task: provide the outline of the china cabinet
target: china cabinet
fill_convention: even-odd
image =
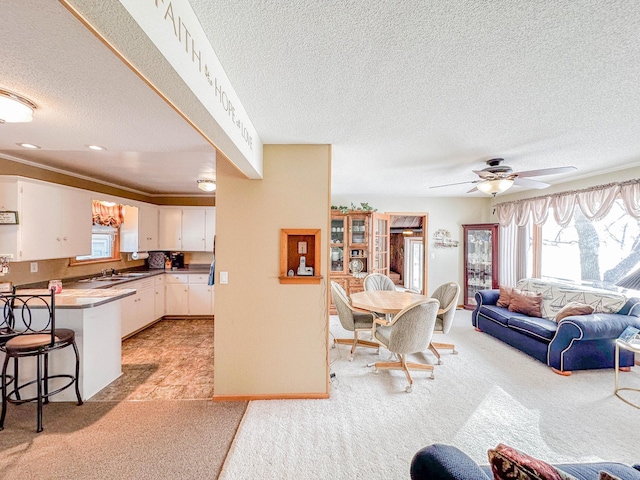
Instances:
[[[349,296],[363,290],[363,279],[369,273],[377,272],[387,274],[389,273],[388,247],[389,229],[388,215],[380,214],[369,211],[351,210],[344,213],[339,210],[332,210],[331,218],[330,245],[331,256],[330,263],[330,280],[335,281],[341,285]],[[330,314],[337,314],[333,300],[330,305]]]
[[[498,270],[498,247],[499,243],[498,232],[498,224],[469,224],[463,225],[464,233],[464,308],[473,310],[476,306],[475,293],[480,290],[489,289],[495,289],[499,287]]]

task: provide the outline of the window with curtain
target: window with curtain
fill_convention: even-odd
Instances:
[[[543,278],[554,279],[590,285],[599,288],[616,289],[615,283],[629,273],[640,266],[640,222],[627,214],[621,199],[617,199],[605,216],[596,220],[588,220],[577,205],[574,209],[573,216],[566,226],[559,225],[551,214],[542,227],[541,258],[541,274]]]
[[[92,235],[92,249],[91,254],[76,257],[70,260],[70,265],[115,261],[120,261],[119,240],[119,228],[124,220],[124,212],[122,205],[94,200],[92,204],[92,214],[93,218]]]
[[[499,204],[496,207],[501,229],[501,264],[506,270],[501,278],[516,280],[525,276],[532,267],[534,276],[590,285],[598,288],[617,289],[614,283],[640,267],[640,178],[628,181]],[[522,256],[526,257],[526,268],[523,268]]]

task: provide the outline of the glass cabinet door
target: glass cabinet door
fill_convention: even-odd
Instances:
[[[368,216],[352,216],[349,218],[350,226],[349,230],[350,236],[349,242],[351,246],[355,245],[368,246]]]
[[[499,287],[497,275],[498,269],[498,224],[478,224],[476,225],[464,225],[465,271],[464,302],[465,308],[476,308],[475,293],[480,290],[494,289]]]
[[[346,217],[332,217],[331,222],[331,261],[330,266],[331,272],[340,272],[345,273],[345,264],[344,255],[345,251]]]

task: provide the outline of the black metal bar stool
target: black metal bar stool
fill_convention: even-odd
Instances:
[[[75,332],[70,329],[55,328],[55,294],[53,290],[46,294],[0,294],[0,305],[3,311],[1,326],[5,340],[4,345],[0,340],[0,350],[5,353],[1,379],[2,395],[2,412],[0,418],[0,430],[4,429],[4,424],[8,403],[20,404],[37,400],[37,432],[42,432],[42,405],[48,403],[50,397],[74,385],[79,406],[83,403],[77,382],[79,375],[79,354],[75,340]],[[75,374],[63,374],[49,375],[49,352],[72,346],[75,354]],[[36,357],[36,379],[20,384],[18,366],[20,358]],[[49,381],[56,378],[65,378],[70,381],[53,391],[49,392]],[[28,398],[21,398],[21,390],[35,384],[36,395]],[[15,359],[13,379],[6,372],[11,358]],[[8,390],[10,383],[13,389]]]

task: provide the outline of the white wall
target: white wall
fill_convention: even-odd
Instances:
[[[488,197],[472,197],[466,198],[444,197],[440,198],[432,197],[367,196],[365,197],[332,196],[331,204],[335,206],[344,205],[349,206],[351,202],[357,205],[364,201],[380,212],[399,213],[411,213],[428,214],[427,245],[428,278],[427,289],[429,293],[434,291],[439,285],[454,280],[462,286],[464,282],[462,224],[485,223],[491,220],[491,211],[492,199]],[[442,228],[449,230],[453,239],[459,241],[459,248],[434,248],[433,243],[433,232]]]

